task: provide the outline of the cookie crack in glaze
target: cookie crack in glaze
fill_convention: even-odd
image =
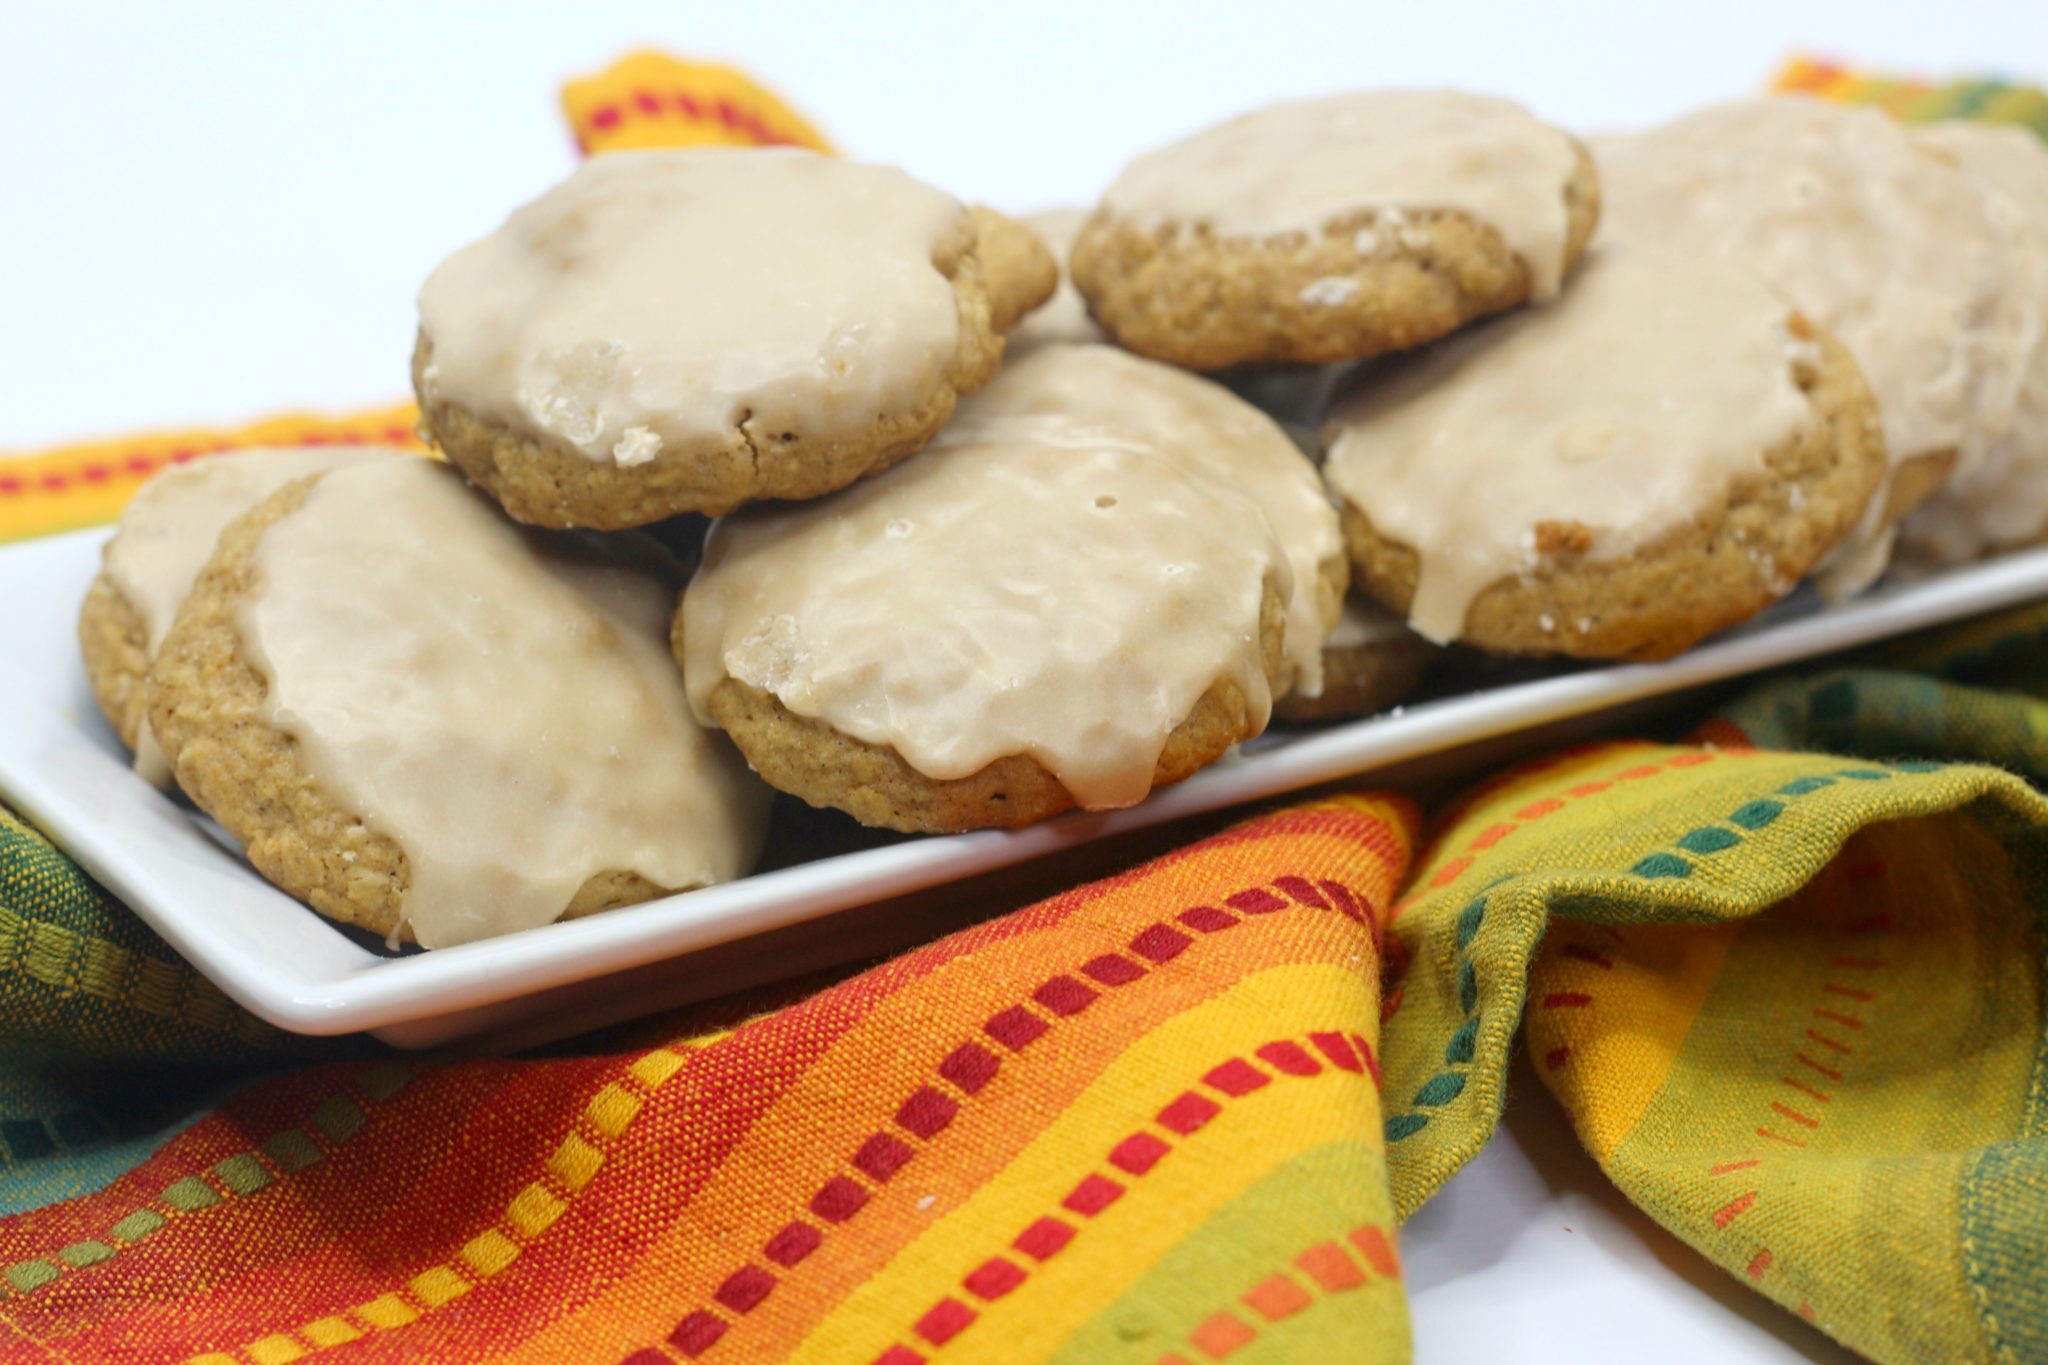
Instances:
[[[750,473],[757,484],[760,479],[762,457],[760,447],[750,425],[753,420],[753,413],[749,410],[741,414],[735,426],[744,444],[750,467]]]
[[[1272,706],[1265,611],[1294,587],[1288,562],[1258,503],[1238,485],[1176,452],[1140,414],[1041,412],[1001,405],[1008,370],[919,457],[821,500],[745,510],[716,523],[679,613],[676,636],[693,708],[709,724],[722,686],[743,683],[802,721],[821,721],[835,734],[893,752],[926,780],[960,782],[1020,754],[1038,762],[1085,808],[1113,808],[1143,799],[1174,731],[1219,684],[1238,696],[1246,719],[1230,739],[1262,730]],[[1056,364],[1065,348],[1046,348],[1039,356]]]

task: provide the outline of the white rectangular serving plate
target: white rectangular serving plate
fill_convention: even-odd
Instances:
[[[1585,669],[1433,700],[1365,720],[1271,734],[1129,810],[1068,816],[1025,829],[897,840],[762,872],[736,882],[492,940],[427,952],[386,953],[361,935],[344,931],[264,882],[201,815],[138,779],[90,696],[75,640],[76,614],[108,532],[102,528],[0,547],[0,598],[6,621],[0,681],[0,797],[35,824],[233,999],[282,1029],[313,1035],[369,1031],[398,1046],[423,1048],[490,1031],[495,1044],[530,1043],[812,968],[863,951],[825,924],[806,931],[795,947],[786,934],[749,960],[741,939],[1157,824],[1359,774],[2048,596],[2048,549],[2020,553],[1828,608],[1805,596],[1669,662]],[[734,947],[693,963],[673,960],[721,944]]]

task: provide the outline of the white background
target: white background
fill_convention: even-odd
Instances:
[[[1750,90],[1791,50],[1839,53],[1873,65],[1932,73],[1981,73],[2015,60],[2048,67],[2048,4],[2038,0],[1694,0],[1694,4],[1341,0],[1319,4],[1109,3],[665,3],[100,3],[0,0],[0,451],[175,421],[230,422],[284,406],[349,407],[404,395],[416,286],[435,261],[567,170],[574,151],[557,113],[556,84],[642,42],[737,62],[784,92],[854,155],[897,162],[954,193],[1016,210],[1088,200],[1133,151],[1251,104],[1359,85],[1450,83],[1514,95],[1550,117],[1584,129],[1653,120],[1705,100]]]
[[[1372,2],[1300,4],[753,4],[350,3],[345,5],[0,3],[0,450],[175,422],[231,422],[288,407],[345,408],[404,396],[416,285],[436,260],[570,168],[574,152],[556,105],[556,84],[641,43],[739,64],[778,89],[854,155],[896,162],[961,196],[1016,210],[1087,201],[1135,150],[1261,101],[1374,84],[1452,84],[1508,94],[1582,130],[1644,123],[1755,85],[1796,50],[1927,75],[2048,74],[2048,4],[2038,0],[1697,0],[1692,4]],[[1758,1360],[1840,1356],[1820,1335],[1740,1287],[1615,1198],[1524,1071],[1502,1137],[1403,1233],[1421,1358],[1436,1361]]]

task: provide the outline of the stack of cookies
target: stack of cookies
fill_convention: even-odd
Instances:
[[[772,788],[893,831],[959,831],[1134,804],[1268,726],[1372,713],[1401,698],[1440,646],[1584,659],[1663,658],[1762,609],[1812,574],[1838,596],[1874,582],[1896,542],[1947,563],[2048,533],[2048,152],[2015,131],[1908,133],[1877,114],[1782,99],[1725,106],[1592,149],[1507,101],[1452,92],[1380,91],[1271,107],[1135,159],[1092,211],[1014,221],[888,170],[781,148],[619,153],[598,158],[439,267],[425,285],[412,373],[438,464],[367,451],[344,461],[255,453],[168,472],[133,503],[88,599],[80,630],[95,691],[146,775],[175,782],[240,841],[264,875],[329,916],[428,946],[458,943],[745,875],[762,842]],[[712,520],[689,571],[667,547]]]

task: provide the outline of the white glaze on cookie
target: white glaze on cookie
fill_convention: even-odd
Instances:
[[[658,885],[680,890],[732,879],[747,872],[764,837],[769,795],[723,738],[695,724],[664,640],[675,579],[638,537],[594,542],[516,528],[447,467],[416,459],[343,469],[319,480],[302,507],[265,529],[253,560],[261,585],[237,610],[243,653],[268,681],[263,721],[295,738],[305,771],[334,801],[404,849],[411,877],[399,912],[422,946],[441,947],[546,924],[559,916],[586,880],[604,870],[632,871]]]
[[[1321,646],[1339,604],[1339,592],[1321,576],[1323,564],[1344,561],[1340,522],[1314,466],[1272,418],[1213,381],[1106,345],[1055,345],[1038,349],[1005,367],[1001,380],[964,407],[956,420],[964,437],[975,424],[1028,415],[1066,417],[1106,427],[1133,423],[1167,453],[1235,484],[1257,504],[1288,558],[1294,587],[1287,601],[1286,646],[1293,689],[1313,697],[1321,692]]]
[[[1402,211],[1456,210],[1494,228],[1529,270],[1534,298],[1554,296],[1563,276],[1568,234],[1565,188],[1578,162],[1573,139],[1508,100],[1444,90],[1376,90],[1267,106],[1135,159],[1106,191],[1101,207],[1117,219],[1140,226],[1205,225],[1218,236],[1260,238],[1315,232],[1335,221],[1377,210],[1379,231],[1361,232],[1358,250],[1369,255],[1403,226]]]
[[[169,466],[142,485],[126,505],[116,533],[102,550],[106,577],[143,623],[145,656],[152,658],[226,525],[290,481],[349,464],[404,455],[391,447],[261,448],[220,454]],[[171,772],[145,717],[134,754],[136,772],[158,787],[170,786]]]
[[[1522,311],[1440,343],[1367,385],[1339,405],[1327,426],[1325,475],[1335,492],[1365,513],[1378,534],[1417,551],[1420,573],[1408,620],[1417,633],[1442,644],[1461,637],[1470,603],[1484,588],[1538,568],[1535,527],[1544,522],[1577,523],[1592,532],[1590,558],[1617,559],[1685,521],[1715,519],[1737,478],[1763,471],[1765,454],[1820,420],[1795,382],[1795,365],[1818,358],[1816,348],[1791,334],[1791,306],[1752,275],[1729,263],[1596,249],[1564,297],[1546,309]]]
[[[890,747],[922,775],[940,780],[964,779],[1007,755],[1032,756],[1090,810],[1131,805],[1145,796],[1167,738],[1211,687],[1225,679],[1239,686],[1260,729],[1271,707],[1259,635],[1261,600],[1269,588],[1286,601],[1292,582],[1287,560],[1256,502],[1234,483],[1172,449],[1175,431],[1156,430],[1142,401],[1129,412],[1042,412],[1034,395],[1012,404],[1001,394],[1018,376],[1006,368],[919,457],[820,500],[750,508],[716,522],[682,608],[684,669],[693,705],[707,719],[709,694],[728,676],[772,694],[788,709],[868,744]],[[1074,364],[1068,347],[1034,355],[1025,366]]]
[[[1895,121],[1882,113],[1795,96],[1718,104],[1645,132],[1596,142],[1603,191],[1602,242],[1728,256],[1759,272],[1850,351],[1877,398],[1891,465],[1952,450],[1967,464],[2009,421],[2019,384],[2023,340],[2039,303],[2016,290],[2014,225],[2002,223],[1957,168],[1920,147]],[[1882,494],[1822,574],[1829,589],[1839,594],[1865,587],[1884,566],[1888,538]]]
[[[2048,534],[2048,339],[2035,335],[2011,422],[1911,517],[1902,530],[1907,547],[1917,555],[1942,563],[1962,562],[1990,551],[2036,542]],[[2028,128],[1974,121],[1936,123],[1913,131],[1920,143],[1949,158],[1991,197],[1994,212],[2017,218],[2028,247],[2023,282],[2015,285],[2018,297],[2038,299],[2048,309],[2048,144]]]
[[[1024,348],[1053,343],[1085,343],[1106,341],[1106,335],[1088,314],[1086,305],[1067,272],[1067,260],[1074,241],[1087,217],[1083,210],[1062,209],[1044,211],[1027,216],[1021,221],[1039,235],[1060,265],[1060,280],[1049,300],[1028,315],[1006,336],[1006,356],[1017,356]]]
[[[424,393],[601,461],[640,466],[669,451],[728,440],[737,429],[824,441],[860,437],[882,418],[914,410],[942,383],[953,361],[960,329],[955,287],[933,262],[946,238],[971,231],[960,203],[892,168],[858,165],[795,149],[696,148],[611,154],[587,160],[573,175],[439,266],[420,292],[421,327],[434,348]]]

